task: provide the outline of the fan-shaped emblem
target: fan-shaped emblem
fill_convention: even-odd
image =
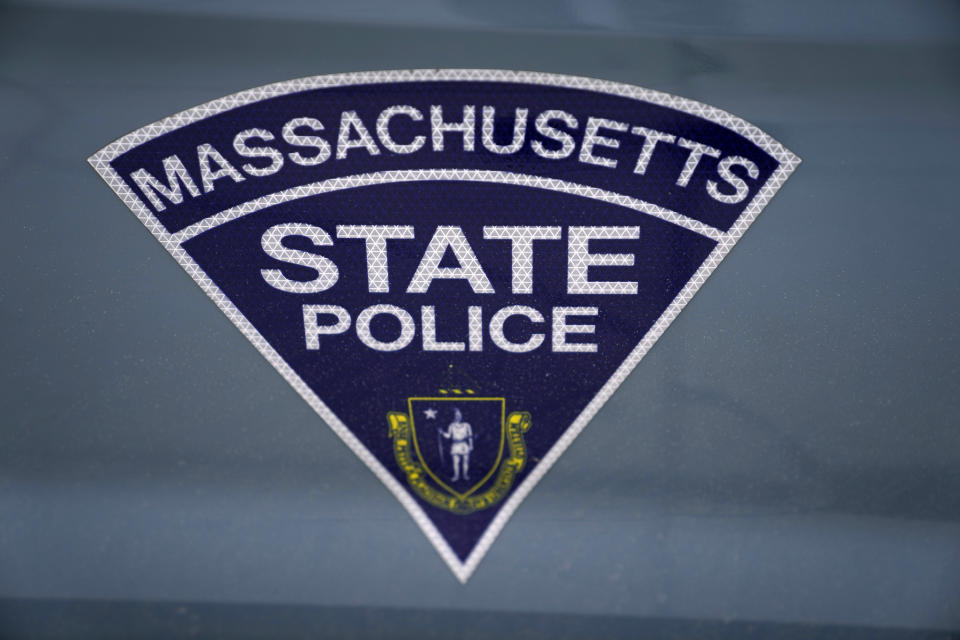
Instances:
[[[89,158],[96,170],[261,353],[397,496],[460,580],[467,579],[516,507],[656,341],[791,173],[800,160],[759,129],[719,109],[646,89],[584,78],[504,71],[434,70],[379,72],[307,78],[246,91],[182,112],[123,137]]]

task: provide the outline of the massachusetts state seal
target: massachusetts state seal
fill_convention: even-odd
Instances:
[[[457,514],[467,514],[496,505],[508,494],[517,475],[526,466],[527,454],[524,435],[531,427],[531,414],[521,411],[507,413],[505,397],[480,397],[471,389],[441,389],[439,395],[407,398],[407,411],[387,413],[396,462],[405,474],[408,485],[419,497],[432,505]]]

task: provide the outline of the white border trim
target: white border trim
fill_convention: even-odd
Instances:
[[[347,445],[365,463],[404,506],[461,583],[466,582],[518,506],[645,355],[799,164],[800,159],[758,128],[722,110],[695,101],[639,87],[589,78],[544,73],[491,70],[448,69],[383,71],[317,76],[272,84],[223,97],[179,113],[132,132],[91,155],[88,162],[236,326]],[[656,216],[718,240],[717,246],[658,320],[562,436],[503,505],[467,559],[462,563],[415,500],[278,354],[179,245],[189,234],[171,234],[108,164],[117,156],[158,136],[230,109],[277,96],[326,87],[440,80],[445,81],[500,81],[574,88],[621,96],[671,108],[712,121],[745,137],[779,161],[780,165],[730,230],[725,234],[671,211],[647,203],[597,189],[555,181],[551,187],[543,184],[549,180],[537,177],[538,185],[529,184],[526,176],[496,172],[472,172],[456,170],[448,177],[422,179],[499,181],[564,191],[614,202]],[[220,223],[243,214],[242,206],[216,214]],[[320,189],[337,185],[333,180],[302,187]]]
[[[721,241],[726,234],[697,220],[687,217],[668,209],[638,199],[597,188],[560,180],[510,172],[466,169],[430,169],[426,170],[398,170],[377,172],[339,177],[297,186],[254,199],[207,217],[170,236],[171,240],[178,245],[217,226],[275,205],[321,194],[373,185],[404,182],[437,181],[463,181],[497,183],[531,187],[583,197],[623,206],[661,219],[717,241]]]

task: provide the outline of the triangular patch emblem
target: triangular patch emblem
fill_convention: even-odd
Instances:
[[[89,158],[95,169],[253,344],[400,500],[460,580],[467,580],[514,510],[665,330],[800,162],[798,158],[759,129],[719,109],[647,89],[579,77],[487,70],[428,70],[361,73],[307,78],[246,91],[182,112],[123,137]]]

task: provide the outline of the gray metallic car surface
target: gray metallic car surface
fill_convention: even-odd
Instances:
[[[377,637],[944,638],[960,632],[960,253],[956,180],[960,167],[960,5],[944,2],[831,3],[423,2],[408,4],[208,3],[75,2],[0,4],[0,153],[2,368],[0,448],[0,637],[285,636]],[[302,76],[378,69],[437,67],[524,69],[603,78],[681,95],[730,111],[773,135],[805,161],[658,343],[514,515],[468,584],[459,585],[400,505],[250,345],[90,169],[84,159],[111,140],[175,112],[242,89]]]

